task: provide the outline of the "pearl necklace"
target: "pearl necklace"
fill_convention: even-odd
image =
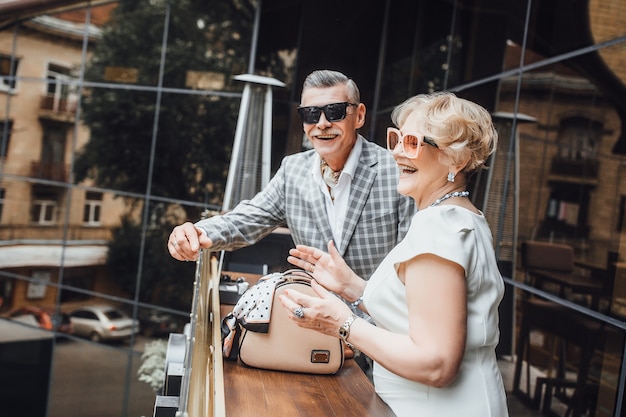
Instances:
[[[430,206],[431,207],[437,206],[438,205],[444,201],[450,198],[457,197],[468,197],[470,193],[468,192],[470,191],[454,191],[456,192],[448,193],[434,201]]]

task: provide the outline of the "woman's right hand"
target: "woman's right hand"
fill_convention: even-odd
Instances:
[[[349,301],[353,301],[362,295],[365,281],[361,280],[350,268],[345,262],[337,250],[332,240],[328,244],[328,254],[319,249],[303,245],[299,245],[289,251],[290,256],[287,258],[288,262],[298,267],[311,273],[317,282],[327,289],[340,295]]]

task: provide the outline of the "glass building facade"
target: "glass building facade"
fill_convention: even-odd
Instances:
[[[303,80],[313,69],[338,69],[357,81],[368,112],[362,135],[382,145],[393,106],[418,93],[447,90],[484,105],[493,115],[500,135],[499,147],[486,170],[472,184],[472,199],[488,216],[507,292],[501,307],[501,342],[498,349],[514,417],[550,408],[560,415],[619,416],[624,413],[626,297],[626,3],[619,0],[341,0],[228,0],[50,1],[46,3],[26,0],[0,3],[0,318],[1,399],[10,406],[7,416],[139,416],[152,414],[155,388],[139,378],[143,352],[188,321],[195,265],[172,261],[164,245],[173,226],[221,208],[244,83],[234,77],[246,73],[270,77],[286,85],[273,88],[271,168],[275,172],[282,156],[306,148],[296,110]],[[116,342],[61,326],[61,314],[95,303],[115,306],[140,323],[140,332]],[[53,325],[32,320],[47,314]],[[24,307],[37,312],[15,316]]]

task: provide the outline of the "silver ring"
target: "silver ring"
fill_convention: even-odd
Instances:
[[[312,273],[313,273],[315,268],[315,264],[311,263],[311,265],[309,269],[309,272]]]
[[[300,306],[295,309],[294,310],[293,312],[295,316],[301,319],[304,317],[304,313],[303,308],[304,307]]]

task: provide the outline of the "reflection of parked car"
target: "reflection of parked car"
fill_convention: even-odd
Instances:
[[[10,319],[26,323],[32,323],[36,322],[39,327],[46,330],[55,330],[62,333],[69,334],[73,333],[73,326],[68,315],[59,311],[56,311],[52,308],[47,308],[31,306],[26,306],[13,311],[9,315]]]
[[[160,336],[165,336],[171,333],[177,333],[182,331],[183,324],[182,319],[172,314],[155,309],[149,309],[139,313],[139,317],[142,334],[147,337]]]
[[[139,322],[134,320],[125,313],[117,308],[106,305],[91,305],[76,308],[69,313],[70,319],[74,327],[74,334],[80,336],[88,338],[95,342],[110,340],[128,339],[135,333],[139,332]]]

